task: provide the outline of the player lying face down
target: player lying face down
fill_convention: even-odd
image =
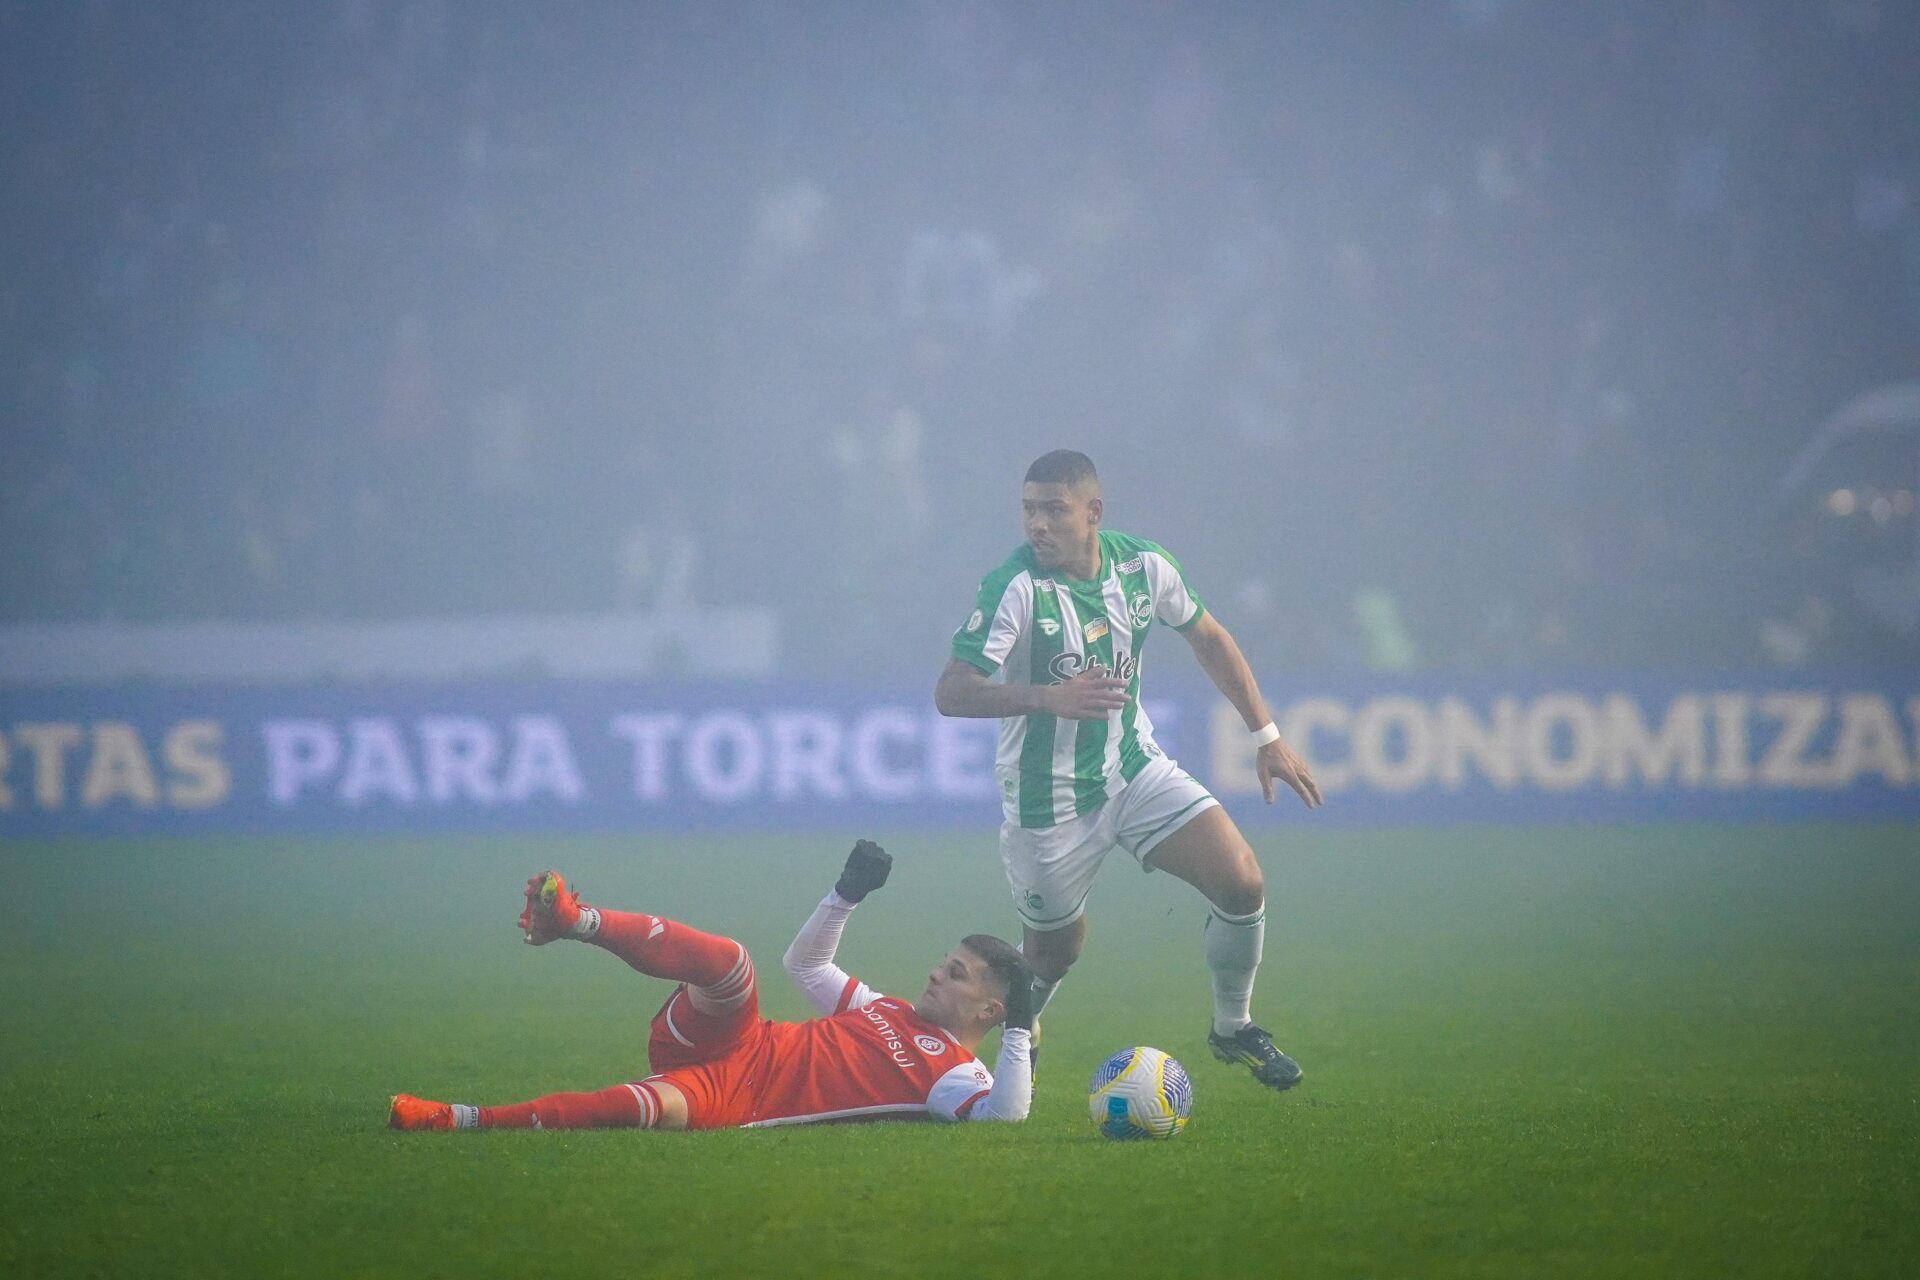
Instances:
[[[970,935],[944,957],[912,1004],[874,990],[833,963],[844,924],[858,903],[888,880],[892,858],[876,844],[862,839],[850,854],[833,891],[817,906],[784,956],[784,966],[821,1016],[804,1022],[782,1023],[760,1019],[754,965],[742,944],[661,917],[602,909],[583,903],[556,871],[531,877],[519,923],[529,945],[576,939],[612,952],[641,973],[679,983],[652,1020],[648,1051],[652,1075],[598,1091],[554,1094],[503,1107],[448,1104],[401,1094],[391,1100],[388,1125],[396,1129],[636,1127],[673,1129],[764,1126],[855,1119],[1021,1120],[1031,1104],[1030,1046],[1032,975],[1016,948],[991,935]],[[994,1026],[1004,1026],[995,1073],[989,1073],[974,1051]]]

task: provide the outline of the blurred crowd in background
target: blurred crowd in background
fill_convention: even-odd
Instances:
[[[1260,664],[1302,670],[1910,662],[1920,651],[1897,584],[1920,573],[1920,420],[1782,483],[1821,423],[1859,394],[1920,379],[1920,7],[1883,0],[1203,4],[904,0],[854,4],[330,0],[300,5],[0,0],[0,620],[376,619],[766,605],[780,614],[790,674],[932,674],[982,575],[1017,544],[1020,474],[1046,448],[1080,447],[1102,467],[1111,526],[1163,542]],[[1855,588],[1871,572],[1895,583],[1890,605]]]

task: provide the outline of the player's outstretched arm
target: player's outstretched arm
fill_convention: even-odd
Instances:
[[[1272,804],[1276,797],[1276,779],[1290,787],[1310,809],[1319,806],[1324,800],[1305,760],[1279,737],[1250,667],[1236,641],[1211,613],[1204,613],[1184,634],[1209,679],[1237,710],[1250,731],[1262,740],[1257,747],[1256,768],[1266,802]]]
[[[936,709],[944,716],[962,718],[999,718],[1044,713],[1072,719],[1103,719],[1126,704],[1127,682],[1102,668],[1093,668],[1057,685],[1006,685],[995,682],[980,670],[962,659],[952,659],[940,678],[934,693]]]
[[[891,858],[881,846],[864,838],[856,843],[833,890],[818,904],[785,953],[783,966],[820,1014],[832,1014],[867,1003],[878,995],[833,962],[848,917],[867,894],[884,885],[891,870]]]

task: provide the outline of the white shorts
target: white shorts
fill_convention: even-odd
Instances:
[[[1204,787],[1165,756],[1156,756],[1115,796],[1094,811],[1048,828],[1026,828],[1003,822],[999,846],[1018,914],[1035,931],[1049,931],[1069,926],[1083,915],[1093,879],[1108,852],[1118,845],[1132,855],[1145,871],[1153,870],[1146,860],[1154,848],[1200,813],[1219,803]]]

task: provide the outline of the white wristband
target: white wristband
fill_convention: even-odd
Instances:
[[[1256,748],[1278,740],[1282,736],[1275,723],[1269,721],[1263,728],[1250,731],[1253,742]]]

